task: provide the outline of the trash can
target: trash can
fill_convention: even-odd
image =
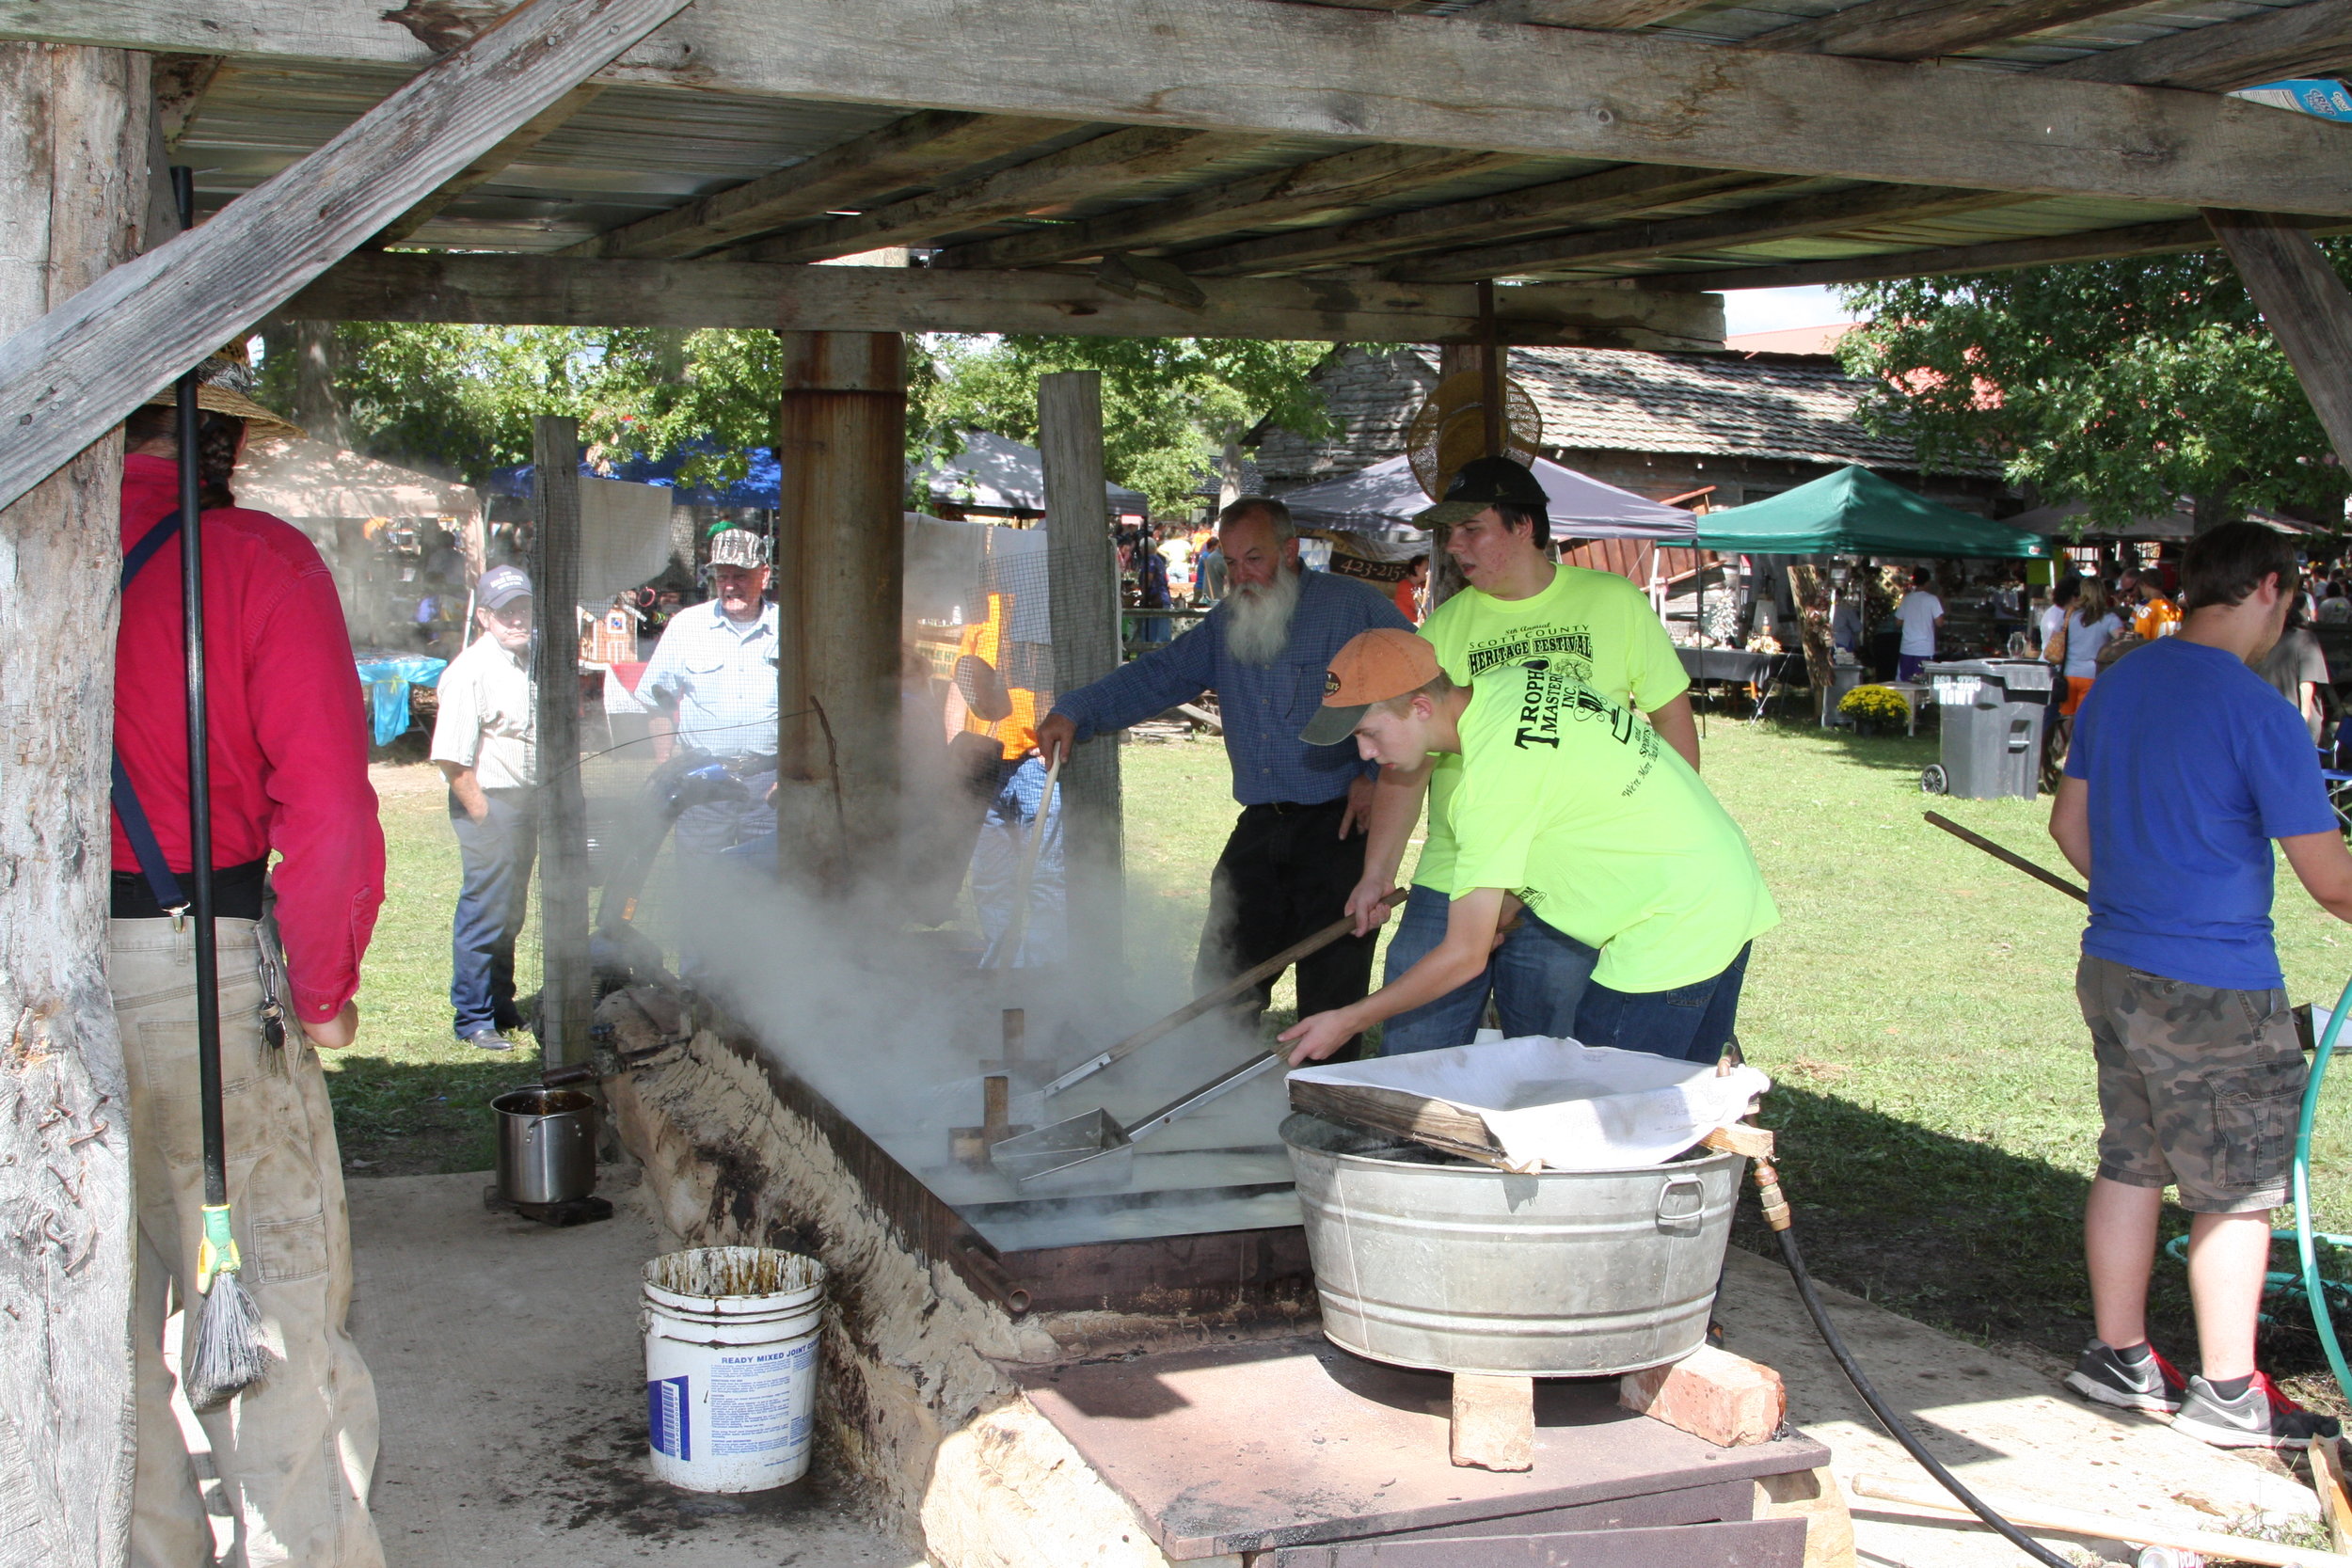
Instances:
[[[2040,778],[2042,727],[2053,687],[2052,666],[2040,660],[1988,658],[1927,663],[1920,675],[1931,685],[1941,728],[1941,761],[1924,770],[1921,783],[1925,792],[1972,799],[2037,798]]]

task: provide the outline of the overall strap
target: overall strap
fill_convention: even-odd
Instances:
[[[111,803],[122,823],[138,866],[159,906],[177,914],[190,903],[166,858],[118,749],[112,756]],[[180,531],[181,513],[175,509],[151,527],[125,555],[119,582],[125,592],[151,558]]]

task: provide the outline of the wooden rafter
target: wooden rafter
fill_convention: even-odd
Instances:
[[[592,103],[604,90],[600,84],[585,83],[568,92],[472,162],[465,170],[440,186],[377,234],[371,244],[387,246],[407,239],[429,222],[452,201],[493,179]]]
[[[2340,460],[2352,463],[2352,293],[2307,231],[2272,214],[2227,210],[2209,210],[2202,214],[2221,242],[2264,319],[2290,362]]]
[[[1509,166],[1518,159],[1447,149],[1376,147],[1355,150],[1158,200],[1091,219],[953,246],[931,259],[933,266],[996,267],[1037,265],[1192,242],[1241,229],[1311,216],[1429,183]]]
[[[1645,288],[1711,290],[1833,285],[1886,280],[1907,277],[1957,276],[2040,265],[2212,249],[2219,243],[2203,219],[2165,221],[2076,233],[1905,250],[1863,256],[1740,268],[1723,268],[1640,275],[1639,282]],[[2315,233],[2343,232],[2352,225],[2306,218],[2301,224]]]
[[[1637,29],[1694,8],[1693,0],[1490,0],[1474,9],[1478,19],[1584,30],[1612,31]]]
[[[751,245],[738,252],[745,260],[772,262],[812,261],[920,242],[1019,216],[1057,213],[1075,201],[1141,181],[1182,172],[1258,145],[1263,138],[1248,135],[1130,126],[1028,162],[850,216],[828,218]]]
[[[2308,0],[2302,4],[2261,11],[2237,20],[2177,33],[2137,45],[2088,55],[2033,73],[2040,78],[2118,84],[2143,83],[2222,92],[2265,81],[2343,69],[2352,64],[2352,0]]]
[[[882,126],[798,164],[607,232],[563,253],[586,258],[686,258],[757,237],[798,220],[814,218],[862,198],[884,196],[1051,139],[1071,128],[1063,122],[949,111],[922,111]]]
[[[1790,24],[1743,40],[1742,47],[1785,52],[1806,52],[1903,61],[1922,60],[2127,9],[2145,0],[1863,0],[1863,4]]]
[[[1565,235],[1415,258],[1385,269],[1393,277],[1427,281],[1486,277],[1648,259],[1957,214],[2000,204],[2006,198],[1965,188],[1936,191],[1909,186],[1873,186],[1839,191],[1700,216],[1620,225]]]
[[[701,261],[596,261],[541,256],[370,252],[346,260],[296,296],[285,310],[303,319],[892,331],[1017,332],[1123,337],[1207,336],[1338,341],[1423,341],[1473,339],[1480,330],[1476,289],[1467,284],[1404,284],[1347,279],[1202,279],[1200,309],[1120,295],[1088,276],[1040,270],[1008,272]],[[1647,348],[1705,348],[1721,341],[1721,301],[1701,293],[1657,293],[1613,286],[1549,285],[1498,290],[1500,330],[1510,342]]]
[[[686,0],[531,0],[467,46],[416,77],[326,144],[233,202],[213,220],[113,270],[0,345],[0,507],[14,501],[155,392],[255,321],[273,313],[287,297],[679,10]]]
[[[1731,48],[1680,40],[1399,14],[1248,0],[1006,0],[983,8],[925,0],[699,0],[611,78],[728,92],[1470,149],[1919,184],[2327,214],[2352,212],[2341,128],[2223,97],[2010,73]],[[198,12],[164,0],[0,0],[0,34],[172,51],[416,64],[426,51],[402,27],[380,20],[381,0],[317,0],[294,12],[278,0],[211,0]]]
[[[1175,260],[1187,271],[1208,275],[1283,272],[1364,261],[1442,245],[1453,248],[1469,242],[1557,228],[1571,222],[1599,222],[1759,182],[1754,175],[1732,171],[1634,165],[1506,193],[1375,217],[1337,227],[1278,234],[1185,252]]]

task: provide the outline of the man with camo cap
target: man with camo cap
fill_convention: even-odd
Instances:
[[[711,539],[712,599],[677,612],[666,626],[638,687],[637,696],[652,709],[656,754],[666,761],[674,748],[728,764],[745,784],[748,799],[695,805],[681,815],[674,830],[679,850],[686,855],[713,855],[776,830],[770,795],[774,780],[778,733],[778,610],[765,599],[770,578],[765,539],[747,530],[729,528]]]
[[[2338,1421],[2296,1407],[2255,1366],[2256,1329],[2271,1245],[2271,1210],[2286,1199],[2291,1151],[2306,1069],[2273,939],[2273,842],[2311,897],[2339,919],[2352,920],[2352,867],[2301,716],[2249,667],[2277,642],[2301,576],[2292,540],[2252,522],[2216,527],[2188,545],[2183,573],[2186,616],[2177,632],[2127,653],[2101,676],[2081,707],[2049,830],[2089,885],[2090,912],[2075,989],[2092,1040],[2103,1127],[2083,1229],[2096,1335],[2065,1382],[2096,1402],[2173,1416],[2174,1428],[2216,1446],[2281,1448],[2337,1433]],[[2187,1272],[2200,1351],[2199,1375],[2183,1378],[2148,1341],[2145,1307],[2165,1187],[2190,1214]]]

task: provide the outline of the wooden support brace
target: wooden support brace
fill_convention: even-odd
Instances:
[[[1678,1361],[1626,1375],[1620,1382],[1619,1404],[1721,1447],[1747,1446],[1770,1441],[1786,1418],[1786,1390],[1779,1373],[1772,1369],[1705,1344]]]
[[[1454,1373],[1450,1419],[1450,1453],[1453,1465],[1507,1472],[1523,1472],[1532,1470],[1534,1429],[1533,1377]]]
[[[2352,466],[2352,293],[2310,235],[2292,221],[2268,214],[2207,209],[2203,215],[2223,244],[2269,328],[2281,347],[2341,461]]]
[[[687,0],[531,0],[456,53],[422,72],[324,146],[236,200],[213,220],[112,271],[0,345],[0,507],[12,502],[124,418],[128,412],[287,298],[683,8]]]

